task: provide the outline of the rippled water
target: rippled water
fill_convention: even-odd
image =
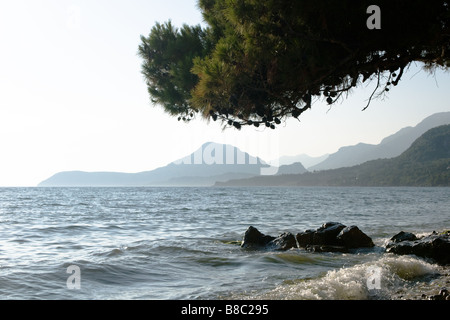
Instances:
[[[437,293],[441,286],[449,285],[449,270],[413,256],[394,256],[383,252],[382,247],[385,241],[401,230],[420,233],[450,229],[450,189],[446,188],[1,188],[0,193],[0,299],[386,299],[417,298],[423,293]],[[329,253],[311,253],[298,249],[285,252],[252,251],[242,249],[237,244],[250,224],[266,234],[275,235],[288,231],[294,233],[316,228],[326,221],[337,221],[347,225],[356,225],[373,239],[378,247],[353,254]],[[373,267],[381,271],[380,290],[369,290],[367,280]],[[66,269],[71,266],[77,266],[81,273],[69,274]],[[71,290],[69,285],[79,280],[80,289]],[[75,275],[79,277],[68,285],[68,278]]]

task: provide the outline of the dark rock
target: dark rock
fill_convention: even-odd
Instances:
[[[322,246],[341,247],[345,247],[345,250],[363,247],[373,247],[374,245],[372,239],[365,234],[356,226],[347,227],[341,223],[335,222],[329,222],[324,224],[316,230],[306,230],[305,232],[299,233],[296,236],[297,243],[300,248],[306,248],[309,246]],[[315,249],[316,251],[320,249]]]
[[[250,226],[245,232],[243,240],[241,244],[241,247],[246,248],[260,248],[268,245],[271,241],[275,239],[275,237],[270,236],[262,234],[261,232],[252,226]]]
[[[295,236],[291,233],[284,233],[277,237],[268,236],[263,234],[253,227],[249,227],[245,233],[244,238],[241,244],[243,248],[264,248],[275,250],[288,250],[292,248],[305,248],[310,251],[319,252],[349,252],[347,250],[362,247],[373,247],[374,245],[370,237],[363,233],[360,229],[355,226],[347,227],[341,223],[335,222],[327,222],[315,230],[309,230],[296,234]]]
[[[419,239],[412,233],[402,231],[392,237],[389,242],[387,246],[387,247],[391,246],[396,243],[398,243],[404,241],[414,241]]]
[[[287,232],[289,233],[284,233],[279,236],[268,243],[269,246],[276,250],[288,250],[292,248],[296,248],[297,244],[295,236],[291,233]]]
[[[316,252],[334,252],[347,253],[349,252],[348,248],[347,248],[343,246],[323,245],[307,245],[306,248],[307,251]]]
[[[357,248],[361,248],[374,247],[374,244],[371,238],[364,233],[356,226],[352,226],[343,228],[337,237],[338,241],[339,239],[345,247],[351,249]]]
[[[401,241],[397,243],[392,242],[388,244],[387,248],[387,252],[401,255],[412,254],[416,255],[420,257],[433,259],[435,261],[439,264],[446,265],[450,264],[450,233],[444,233],[438,234],[433,232],[432,234],[416,240],[407,240]]]
[[[448,290],[445,287],[440,290],[439,294],[430,296],[429,299],[430,300],[450,300],[450,294]]]
[[[296,235],[296,239],[299,247],[301,248],[305,248],[308,244],[309,245],[313,244],[313,238],[315,231],[316,230],[306,230],[306,231],[299,233]]]
[[[331,221],[324,223],[323,222],[322,226],[317,229],[317,231],[323,230],[326,229],[337,226],[342,225],[341,223],[337,222],[329,222]]]
[[[394,253],[400,255],[404,255],[413,254],[412,251],[412,243],[409,241],[406,241],[395,244],[389,244],[386,248],[386,252],[390,253]]]
[[[324,245],[339,246],[343,244],[337,237],[338,235],[346,226],[340,223],[334,222],[329,222],[324,224],[319,228],[315,232],[313,236],[313,245]]]

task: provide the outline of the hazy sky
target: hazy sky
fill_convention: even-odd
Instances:
[[[194,0],[0,0],[0,186],[33,186],[57,172],[70,170],[140,172],[163,166],[192,152],[205,142],[212,141],[232,144],[253,155],[268,160],[284,155],[308,154],[314,156],[335,152],[342,146],[363,142],[377,144],[385,137],[407,126],[413,126],[431,114],[449,110],[450,73],[438,71],[434,76],[420,71],[420,66],[413,66],[384,101],[374,101],[367,111],[361,112],[374,85],[358,90],[346,100],[330,109],[324,102],[318,102],[301,116],[301,121],[288,121],[285,127],[276,130],[247,128],[240,131],[230,129],[223,131],[220,125],[199,119],[189,124],[180,123],[157,107],[151,105],[140,70],[141,60],[136,54],[141,35],[147,35],[155,22],[164,22],[170,19],[177,26],[202,23],[201,15]]]

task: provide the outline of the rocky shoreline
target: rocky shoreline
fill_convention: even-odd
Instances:
[[[338,222],[328,222],[314,230],[306,230],[295,235],[289,232],[283,233],[276,237],[264,234],[251,225],[245,232],[241,245],[242,248],[250,249],[287,250],[294,248],[304,249],[313,252],[335,252],[350,253],[355,252],[363,248],[371,248],[375,247],[373,240],[356,226],[347,226]],[[434,231],[431,234],[420,237],[414,234],[402,231],[393,236],[384,247],[385,252],[401,255],[415,255],[419,257],[431,260],[437,264],[446,266],[450,264],[450,230],[444,232],[438,233]]]
[[[338,222],[328,222],[323,224],[318,228],[314,230],[306,230],[295,235],[289,232],[282,233],[277,237],[261,233],[259,230],[252,226],[247,229],[240,244],[243,249],[258,250],[267,250],[284,251],[296,248],[312,252],[358,253],[364,250],[370,250],[376,246],[371,238],[362,231],[356,226],[347,226]],[[446,268],[450,268],[450,230],[438,233],[434,231],[430,234],[422,236],[418,236],[412,233],[401,231],[390,238],[390,240],[380,249],[385,252],[400,255],[414,255]],[[435,291],[436,294],[427,293],[420,296],[408,298],[423,300],[450,300],[450,293],[447,287],[449,280],[446,280],[446,284],[441,284],[439,291]],[[404,299],[401,295],[398,299]],[[376,250],[380,250],[379,246]],[[445,278],[448,278],[448,273]]]
[[[386,246],[386,252],[402,255],[411,254],[424,258],[430,259],[441,265],[450,265],[450,231],[438,233],[434,231],[430,234],[419,238],[415,234],[404,232],[402,231],[391,238],[389,242]]]

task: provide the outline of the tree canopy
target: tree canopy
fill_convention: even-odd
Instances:
[[[244,125],[265,126],[273,129],[289,117],[297,118],[317,100],[322,100],[331,105],[340,99],[344,99],[351,90],[368,81],[376,82],[376,88],[368,100],[367,107],[372,99],[387,92],[398,84],[409,65],[414,62],[422,62],[425,69],[448,68],[450,64],[450,5],[448,1],[343,0],[339,1],[323,0],[319,1],[297,0],[198,0],[205,22],[205,27],[184,25],[180,30],[169,22],[156,24],[147,37],[142,35],[138,53],[143,60],[142,71],[153,103],[160,105],[172,115],[178,116],[179,120],[189,121],[198,116],[214,120],[222,120],[226,126],[233,126],[239,129]],[[378,19],[379,28],[368,28],[368,19]],[[374,4],[380,9],[379,16],[373,17],[369,7]]]

